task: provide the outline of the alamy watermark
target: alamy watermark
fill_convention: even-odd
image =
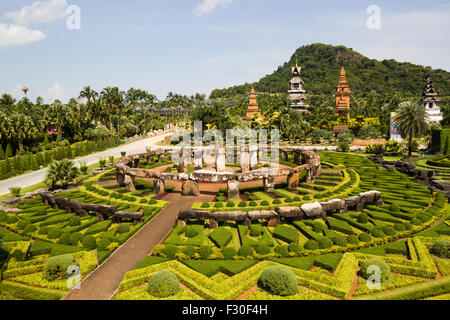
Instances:
[[[81,10],[79,6],[75,5],[71,5],[67,7],[66,13],[68,17],[67,18],[66,23],[67,29],[72,30],[80,30],[81,28]]]
[[[367,267],[367,274],[370,274],[366,282],[367,288],[370,290],[380,290],[381,288],[381,270],[379,266],[375,265],[371,265]]]
[[[70,275],[67,280],[66,283],[67,288],[71,290],[72,289],[81,289],[81,278],[80,267],[77,265],[70,265],[67,269],[66,273]]]
[[[380,30],[381,28],[381,10],[379,6],[375,5],[370,5],[367,9],[366,11],[369,16],[366,22],[366,25],[369,30]]]

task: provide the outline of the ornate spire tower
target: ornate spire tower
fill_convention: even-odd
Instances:
[[[344,67],[342,67],[340,77],[340,82],[339,82],[336,94],[336,108],[335,112],[338,117],[346,117],[350,120],[350,97],[351,91],[349,86],[347,80],[346,72]]]
[[[260,111],[258,105],[257,99],[254,88],[252,87],[250,95],[250,98],[248,108],[246,113],[246,117],[248,118],[252,118],[253,114],[256,113],[260,113]]]
[[[443,120],[443,116],[440,107],[436,105],[440,100],[437,98],[438,94],[435,90],[431,77],[427,79],[427,84],[423,93],[422,97],[421,102],[425,108],[427,116],[427,121],[433,123],[438,123]]]
[[[306,98],[304,94],[306,92],[303,88],[304,83],[301,77],[301,72],[302,68],[298,66],[297,61],[296,62],[296,66],[292,68],[292,78],[290,82],[289,98],[290,102],[290,107],[300,112],[309,112],[308,110],[309,106],[304,103]]]

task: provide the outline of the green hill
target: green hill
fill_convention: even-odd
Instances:
[[[431,76],[436,89],[440,95],[450,96],[450,73],[440,69],[434,69],[410,63],[404,63],[393,60],[386,60],[380,61],[368,58],[344,46],[336,46],[321,44],[312,44],[301,47],[294,53],[289,62],[285,63],[274,72],[264,77],[258,82],[250,84],[246,84],[224,89],[216,89],[212,91],[211,98],[229,97],[242,94],[248,94],[253,84],[257,92],[283,93],[287,92],[291,75],[291,67],[295,65],[296,53],[298,57],[298,63],[302,68],[302,77],[305,83],[304,87],[308,94],[334,94],[339,80],[340,69],[343,65],[346,69],[349,83],[354,95],[363,96],[374,90],[381,94],[399,92],[412,96],[420,96],[426,84],[426,78]]]

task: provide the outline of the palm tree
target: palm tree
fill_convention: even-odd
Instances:
[[[38,129],[35,125],[31,117],[22,113],[15,113],[10,118],[9,138],[17,140],[19,145],[19,149],[22,150],[23,148],[23,140],[34,139],[38,136]]]
[[[66,105],[65,105],[58,101],[55,101],[45,112],[44,117],[44,121],[47,125],[56,129],[59,135],[59,140],[62,141],[62,130],[64,127],[72,122],[74,118],[74,114],[72,109]]]
[[[87,105],[92,109],[96,105],[95,102],[99,95],[98,93],[89,86],[85,86],[81,92],[80,93],[79,98],[86,98],[87,100]],[[100,114],[99,110],[91,110],[97,122]]]
[[[2,95],[0,99],[0,105],[5,105],[10,106],[15,104],[16,103],[16,99],[15,99],[9,94],[6,93]]]
[[[395,124],[399,126],[400,135],[404,138],[409,138],[408,147],[408,157],[412,157],[412,145],[413,139],[423,136],[426,132],[428,126],[426,120],[426,114],[424,106],[416,102],[407,101],[400,104],[399,107],[397,117]]]
[[[51,189],[59,188],[60,187],[64,189],[68,187],[68,186],[77,182],[80,176],[80,170],[74,166],[74,163],[66,159],[52,162],[50,165],[46,175],[45,182]]]

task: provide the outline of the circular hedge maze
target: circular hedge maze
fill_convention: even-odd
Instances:
[[[146,285],[151,275],[164,270],[172,272],[183,285],[183,289],[169,298],[174,299],[246,299],[250,300],[281,299],[301,300],[312,299],[448,299],[450,290],[450,263],[442,242],[450,241],[450,220],[445,193],[432,193],[425,187],[393,169],[377,169],[374,163],[358,155],[329,152],[321,152],[322,170],[313,182],[305,182],[305,176],[299,175],[299,185],[293,188],[285,183],[276,184],[274,190],[266,191],[262,185],[242,189],[238,199],[228,199],[227,189],[219,190],[214,202],[197,202],[190,209],[180,213],[178,222],[169,236],[133,270],[126,274],[114,299],[131,299],[144,300],[157,298],[149,293]],[[288,294],[277,292],[278,279],[266,280],[268,267],[283,266],[294,273],[296,290],[290,290]],[[367,285],[367,273],[359,269],[367,267],[367,261],[379,261],[373,265],[383,267],[379,289]],[[374,192],[380,192],[382,197],[351,206],[348,199],[363,199]],[[315,216],[304,215],[314,202],[322,206],[322,214]],[[288,165],[295,160],[289,156],[282,164]],[[334,206],[342,201],[348,205],[343,207]],[[274,284],[271,290],[268,283]]]

